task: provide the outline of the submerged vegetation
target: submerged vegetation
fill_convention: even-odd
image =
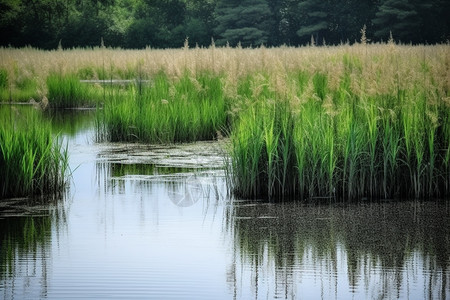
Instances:
[[[20,112],[16,109],[0,109],[0,198],[38,195],[57,195],[64,191],[67,182],[68,160],[67,149],[63,147],[62,142],[58,137],[53,136],[50,123],[32,111],[28,113]]]
[[[31,49],[0,49],[0,89],[9,91],[8,96],[18,89],[17,79],[25,74],[38,74],[29,78],[41,89],[34,93],[46,95],[52,107],[97,106],[97,139],[110,141],[177,142],[213,139],[229,134],[230,139],[227,172],[231,190],[238,196],[248,198],[279,198],[308,199],[320,197],[349,199],[407,197],[441,197],[450,194],[450,57],[449,45],[421,46],[398,45],[391,40],[386,44],[367,44],[364,38],[361,44],[330,47],[289,47],[248,49],[227,47],[189,48],[166,50],[126,50],[101,48],[46,51]],[[111,84],[91,85],[81,83],[82,79],[109,80]],[[124,79],[134,79],[134,84],[112,84]],[[35,72],[36,62],[40,63],[40,73]],[[2,101],[8,99],[3,92]]]

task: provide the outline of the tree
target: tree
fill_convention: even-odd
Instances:
[[[448,16],[450,12],[450,2],[445,0],[432,0],[426,1],[414,0],[414,7],[418,14],[417,22],[420,24],[414,34],[415,42],[426,43],[434,43],[448,40],[450,37],[450,19]]]
[[[377,7],[374,0],[348,0],[344,1],[331,1],[330,5],[332,5],[329,10],[329,30],[326,37],[326,43],[336,44],[348,41],[352,42],[360,40],[360,32],[363,27],[366,26],[366,31],[372,33],[372,19],[375,15],[376,9]]]
[[[135,15],[135,19],[131,25],[127,33],[126,46],[133,48],[141,48],[147,46],[162,48],[169,48],[180,47],[184,42],[185,37],[183,31],[186,14],[186,3],[181,0],[142,0],[137,9]]]
[[[184,32],[185,36],[189,38],[189,42],[201,46],[209,46],[211,42],[211,38],[213,37],[213,29],[215,26],[214,12],[215,6],[215,1],[211,0],[191,0],[186,2],[186,15],[184,27]]]
[[[150,46],[155,48],[182,47],[187,36],[190,44],[209,45],[213,36],[218,45],[225,45],[228,41],[232,47],[240,43],[244,46],[257,46],[261,45],[276,46],[284,44],[295,46],[309,42],[312,36],[319,45],[324,39],[327,44],[337,44],[343,41],[353,42],[360,39],[360,31],[365,24],[367,37],[374,40],[388,39],[391,31],[396,40],[417,43],[432,43],[445,42],[450,39],[450,1],[445,0],[263,0],[0,0],[0,46],[22,46],[28,45],[46,49],[56,48],[61,40],[62,47],[97,46],[103,38],[105,45],[129,48],[139,48]]]
[[[49,0],[36,1],[30,0],[23,0],[21,1],[16,1],[14,6],[18,9],[16,17],[9,20],[12,27],[13,25],[13,31],[19,32],[18,36],[14,38],[14,44],[18,46],[31,45],[42,48],[55,48],[57,45],[57,37],[64,25],[64,21],[67,16],[67,3],[63,0],[57,0],[53,1]]]
[[[271,27],[269,33],[269,38],[267,44],[270,46],[276,46],[282,44],[284,39],[282,28],[280,25],[283,19],[283,8],[285,0],[268,0],[268,4],[270,9],[273,20],[271,23]]]
[[[0,0],[0,32],[3,32],[0,36],[0,45],[16,44],[18,39],[20,39],[20,30],[23,25],[20,19],[20,17],[23,13],[24,8],[23,7],[21,1],[6,1]]]
[[[374,36],[380,39],[387,39],[390,35],[391,32],[395,39],[405,42],[409,42],[415,40],[415,35],[419,28],[419,18],[416,9],[411,1],[405,0],[384,0],[379,7],[375,17],[373,20],[376,30]]]
[[[329,15],[328,11],[329,5],[329,1],[317,0],[304,0],[299,2],[298,7],[299,12],[302,18],[302,22],[299,29],[297,31],[297,35],[306,41],[312,36],[316,42],[321,42],[325,37],[329,27]]]
[[[265,44],[269,41],[269,37],[273,23],[273,16],[269,6],[267,0],[248,0],[238,1],[220,0],[215,11],[217,24],[215,31],[218,37],[215,42],[219,45],[224,45],[228,43],[233,46],[239,43],[244,47],[253,46],[257,46]]]

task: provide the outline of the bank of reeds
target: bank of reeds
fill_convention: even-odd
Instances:
[[[67,74],[63,75],[59,73],[51,73],[47,78],[46,84],[47,84],[49,104],[53,108],[61,108],[96,107],[99,102],[103,100],[104,91],[99,87],[98,87],[80,82],[80,78],[75,74]]]
[[[19,116],[17,111],[12,108],[8,111],[9,107],[0,109],[0,198],[41,195],[57,195],[64,191],[67,179],[68,163],[67,149],[63,145],[61,140],[52,134],[51,125],[36,114],[32,113],[26,114],[22,112]]]
[[[100,89],[104,109],[98,109],[97,127],[100,139],[116,141],[173,142],[215,138],[218,130],[229,129],[231,142],[228,172],[232,189],[240,196],[250,197],[310,199],[319,197],[352,199],[402,197],[438,197],[450,194],[450,84],[449,79],[450,45],[419,46],[397,45],[392,40],[385,44],[363,44],[316,47],[312,46],[247,49],[226,47],[190,48],[163,50],[125,50],[104,48],[43,51],[32,49],[0,49],[0,69],[7,70],[8,82],[16,82],[22,73],[33,74],[39,88],[55,69],[61,77],[77,74],[77,79],[138,79],[150,79],[151,84],[120,88]]]
[[[152,84],[146,85],[137,84],[133,87],[125,91],[121,90],[112,90],[107,94],[103,109],[98,112],[97,124],[100,140],[119,141],[137,141],[155,143],[187,142],[201,140],[209,140],[217,137],[219,131],[226,130],[227,120],[227,107],[223,92],[220,76],[211,75],[207,73],[194,77],[187,73],[177,80],[170,80],[165,73],[161,72],[153,78]]]
[[[357,92],[349,80],[361,80],[349,68],[342,75],[337,85],[333,89],[329,83],[331,74],[316,73],[308,76],[303,73],[287,75],[291,86],[286,88],[291,94],[280,93],[267,81],[255,76],[251,80],[258,87],[241,95],[249,105],[243,107],[231,131],[230,161],[228,171],[234,192],[243,198],[282,198],[309,199],[326,198],[333,199],[394,198],[411,197],[416,198],[441,197],[449,194],[449,152],[450,142],[449,128],[450,106],[448,99],[448,91],[432,89],[433,85],[426,87],[413,82],[406,89],[395,83],[393,93],[382,93],[371,95]]]

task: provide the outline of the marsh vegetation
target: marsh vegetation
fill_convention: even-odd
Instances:
[[[446,141],[443,117],[448,115],[447,69],[440,64],[446,62],[446,52],[434,47],[423,47],[429,67],[420,80],[415,70],[416,48],[392,45],[401,65],[398,80],[405,92],[399,97],[383,85],[391,79],[375,57],[376,50],[384,60],[387,55],[372,44],[367,50],[370,73],[363,60],[366,50],[353,47],[301,49],[185,49],[173,51],[172,59],[199,52],[198,67],[171,73],[167,69],[148,74],[145,61],[134,64],[126,77],[107,65],[91,66],[92,72],[58,69],[58,78],[77,76],[92,81],[76,85],[93,93],[92,101],[79,101],[81,109],[59,109],[47,92],[41,95],[48,99],[47,111],[41,97],[32,105],[2,105],[2,128],[14,124],[29,129],[50,126],[52,138],[64,141],[59,153],[67,151],[68,167],[73,171],[66,194],[49,198],[10,197],[0,200],[0,294],[4,299],[41,298],[53,299],[130,297],[210,299],[222,294],[224,298],[247,299],[264,295],[269,298],[402,298],[412,294],[424,298],[449,298],[448,232],[449,207],[444,186]],[[359,200],[360,184],[375,192],[383,189],[379,182],[368,188],[371,160],[376,181],[383,179],[382,156],[391,141],[398,141],[398,156],[385,160],[388,172],[396,159],[397,169],[408,173],[391,173],[410,190],[410,171],[404,160],[407,144],[402,137],[409,111],[414,121],[422,119],[421,127],[412,127],[424,144],[423,162],[429,160],[429,140],[434,141],[435,164],[432,186],[443,199],[360,201],[352,204],[339,186],[348,186],[351,178],[357,188],[352,196]],[[170,135],[160,135],[155,143],[143,138],[150,126],[138,127],[148,118],[165,118],[173,122],[169,108],[180,114],[215,102],[224,103],[225,125],[204,138],[215,140],[187,143],[160,142]],[[113,142],[106,119],[109,109],[132,107],[130,114],[116,112],[124,134]],[[228,63],[211,68],[201,62],[214,52],[214,61]],[[253,180],[247,200],[240,196],[244,180]],[[300,191],[298,161],[303,161],[303,179],[308,187]],[[268,62],[280,57],[278,69],[267,63],[263,69],[263,52]],[[256,58],[252,71],[238,66]],[[409,91],[413,85],[420,94],[428,92],[426,99]],[[427,125],[434,112],[437,119],[434,127]],[[224,55],[235,53],[234,60],[221,60]],[[375,136],[374,143],[366,146],[367,136]],[[266,200],[305,199],[276,203]],[[287,68],[301,54],[298,66]],[[98,50],[85,50],[79,53],[94,55]],[[191,125],[190,119],[181,117],[186,128]],[[434,138],[430,139],[428,128],[435,128]],[[384,124],[393,124],[390,136]],[[417,146],[410,144],[413,159]],[[319,69],[322,58],[329,63]],[[68,106],[78,106],[75,97]],[[42,87],[47,85],[47,76],[43,77]],[[133,82],[119,83],[122,77]],[[137,52],[152,55],[152,50]],[[330,203],[335,197],[343,200]],[[427,162],[422,165],[429,173]]]
[[[50,107],[88,106],[97,108],[97,140],[158,143],[184,142],[229,137],[227,172],[231,190],[241,198],[308,199],[319,198],[335,199],[444,197],[450,193],[450,156],[449,45],[411,46],[397,44],[392,40],[385,44],[369,44],[363,39],[360,44],[325,47],[233,48],[228,47],[190,48],[187,41],[182,49],[162,50],[125,50],[105,48],[42,51],[34,49],[0,49],[2,101],[9,101],[11,96],[21,90],[19,81],[26,77],[38,87],[34,93],[48,98]],[[85,84],[79,80],[103,80],[105,84]],[[134,84],[119,84],[123,79],[134,80]]]
[[[50,123],[44,119],[35,111],[25,110],[20,111],[16,108],[0,107],[0,198],[42,195],[59,195],[64,192],[68,178],[68,151],[61,140],[52,130]]]

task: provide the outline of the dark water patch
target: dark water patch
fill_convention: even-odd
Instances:
[[[55,132],[63,134],[67,137],[73,137],[78,133],[84,130],[91,128],[94,124],[96,109],[53,109],[44,111],[44,116],[49,119],[50,119]]]
[[[320,289],[309,287],[309,298],[335,298],[335,295],[345,295],[346,299],[352,294],[358,298],[377,298],[381,295],[386,298],[407,298],[412,289],[410,280],[415,279],[414,288],[424,289],[425,298],[439,299],[448,297],[450,290],[450,226],[450,210],[447,202],[431,202],[410,201],[403,202],[376,204],[332,205],[322,206],[287,203],[275,205],[238,205],[228,207],[231,217],[228,230],[233,238],[236,264],[244,268],[236,273],[232,283],[238,290],[243,290],[242,281],[259,278],[264,280],[253,282],[255,289],[244,294],[252,298],[260,294],[276,297],[274,290],[282,291],[283,298],[293,298],[304,294],[307,282],[318,280],[322,281]],[[426,286],[417,287],[417,280]]]

